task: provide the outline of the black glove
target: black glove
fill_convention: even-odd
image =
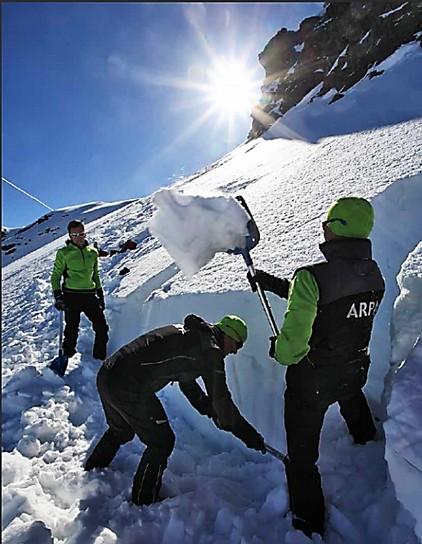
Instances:
[[[265,453],[266,451],[264,439],[254,428],[252,433],[251,431],[248,435],[244,437],[244,442],[247,447]]]
[[[270,342],[269,355],[270,357],[275,359],[275,346],[277,338],[277,336],[272,336],[269,338]]]
[[[255,292],[257,291],[257,284],[258,282],[265,291],[265,289],[263,285],[263,283],[268,275],[267,273],[259,269],[255,269],[255,274],[253,277],[250,272],[247,272],[247,278],[250,284],[252,291]]]
[[[65,305],[63,294],[61,290],[55,290],[53,293],[55,300],[54,307],[59,311],[65,311],[66,308]]]
[[[105,308],[104,294],[102,289],[101,288],[96,290],[96,294],[98,299],[98,307],[101,309],[99,310],[104,310]]]
[[[255,274],[253,277],[248,271],[247,278],[250,284],[252,291],[256,291],[257,283],[265,291],[269,291],[283,298],[288,298],[289,289],[290,285],[290,281],[285,278],[278,278],[259,269],[255,269]]]

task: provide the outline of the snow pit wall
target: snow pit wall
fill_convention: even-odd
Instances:
[[[422,432],[420,421],[422,410],[422,245],[421,242],[403,264],[398,279],[401,291],[395,302],[392,320],[392,360],[394,365],[386,385],[387,419],[384,424],[386,442],[385,455],[397,497],[406,509],[412,513],[416,520],[415,531],[422,542],[422,511],[420,506],[422,502]]]

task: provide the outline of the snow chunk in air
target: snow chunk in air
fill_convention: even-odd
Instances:
[[[164,189],[157,192],[153,198],[153,202],[158,209],[150,221],[149,230],[160,242],[186,276],[190,277],[197,272],[214,257],[217,252],[222,252],[239,247],[244,247],[247,234],[248,215],[235,198],[226,196],[210,196],[188,195],[169,189]]]

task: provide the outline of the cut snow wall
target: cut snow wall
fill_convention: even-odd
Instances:
[[[186,315],[194,313],[211,322],[215,322],[225,314],[236,314],[245,319],[248,325],[248,340],[243,349],[235,356],[227,356],[226,363],[228,385],[235,401],[243,415],[262,432],[266,439],[276,447],[284,448],[283,415],[284,368],[268,356],[270,328],[256,294],[242,291],[213,294],[195,294],[165,297],[160,293],[153,293],[149,299],[143,306],[139,318],[142,326],[137,335],[168,323],[181,323]],[[285,303],[273,295],[268,296],[276,316],[281,316],[284,312]],[[126,330],[121,329],[121,336],[114,338],[112,350],[116,349],[133,338],[133,334],[129,339]],[[165,392],[171,403],[171,396],[175,395],[179,396],[178,387],[168,387]],[[194,420],[199,416],[193,409],[185,416]],[[126,313],[121,318],[123,323],[132,321]]]
[[[396,300],[392,320],[392,360],[395,364],[388,381],[387,406],[387,419],[384,424],[386,443],[385,454],[391,478],[398,498],[406,509],[412,513],[416,520],[415,532],[422,541],[422,432],[421,424],[422,404],[422,243],[420,243],[403,264],[398,279],[400,294]]]
[[[390,369],[391,361],[391,347],[390,330],[394,304],[400,292],[397,280],[401,267],[404,262],[420,241],[422,232],[422,215],[420,211],[420,206],[422,191],[422,174],[396,181],[384,191],[376,196],[372,201],[375,211],[375,225],[371,237],[373,244],[374,257],[379,264],[386,283],[385,294],[376,318],[370,347],[371,351],[372,364],[370,368],[367,390],[372,398],[381,400],[384,388],[384,380]]]

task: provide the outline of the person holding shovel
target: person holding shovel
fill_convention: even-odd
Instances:
[[[240,413],[233,401],[227,385],[224,359],[229,354],[236,354],[248,337],[246,323],[238,316],[228,315],[212,325],[196,315],[188,315],[182,324],[170,325],[147,332],[121,348],[105,361],[97,376],[97,385],[108,426],[107,430],[85,462],[85,470],[108,467],[121,445],[133,439],[135,433],[146,446],[134,477],[132,489],[132,502],[137,505],[146,505],[156,502],[159,498],[162,476],[175,443],[175,438],[162,405],[155,393],[171,382],[178,382],[181,391],[198,412],[211,418],[218,428],[229,431],[251,448],[266,453],[264,439]],[[207,395],[195,380],[202,377]]]
[[[314,532],[324,534],[325,508],[320,476],[316,463],[319,455],[319,440],[325,413],[331,404],[338,402],[341,413],[356,444],[364,444],[374,438],[376,431],[370,410],[362,389],[366,382],[370,358],[368,349],[375,315],[384,293],[384,280],[376,262],[372,258],[369,236],[374,222],[374,212],[370,203],[361,197],[341,198],[329,208],[326,219],[322,224],[325,242],[319,245],[326,261],[297,269],[291,282],[257,270],[255,276],[248,274],[252,289],[256,291],[256,285],[288,299],[283,326],[278,335],[271,338],[270,354],[278,362],[287,366],[285,400],[285,424],[288,454],[285,464],[294,527],[303,531],[308,537]]]
[[[67,228],[69,236],[65,246],[57,251],[52,273],[51,280],[56,309],[64,313],[66,325],[64,330],[63,353],[66,360],[75,354],[81,312],[85,314],[92,323],[95,334],[93,350],[93,357],[103,361],[107,355],[106,351],[108,339],[108,326],[104,314],[105,302],[98,269],[98,250],[88,244],[83,222],[78,220],[74,220],[69,223]],[[63,376],[65,369],[60,368],[59,373]]]

